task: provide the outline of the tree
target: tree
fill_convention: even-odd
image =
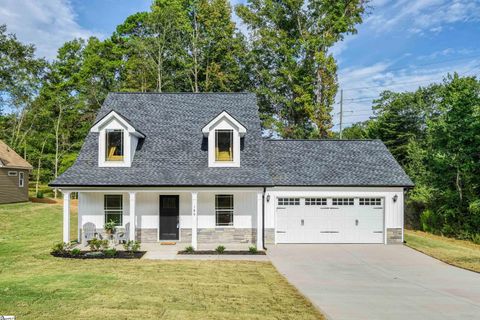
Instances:
[[[264,127],[278,131],[281,136],[291,138],[328,137],[332,135],[331,110],[337,90],[336,65],[334,58],[328,53],[328,49],[343,38],[345,34],[356,32],[355,25],[361,22],[366,2],[361,0],[323,1],[278,1],[250,0],[247,5],[238,5],[236,11],[251,32],[251,53],[252,69],[256,71],[253,77],[255,90],[259,96],[260,107]]]
[[[355,123],[348,127],[343,130],[343,139],[368,139],[370,138],[369,133],[369,127],[371,123],[368,119],[367,121]]]
[[[246,89],[249,85],[248,76],[246,70],[246,46],[244,37],[236,28],[235,24],[231,19],[231,8],[227,0],[190,0],[186,8],[190,23],[189,59],[189,64],[192,92],[205,92],[218,91],[222,92],[239,91]]]
[[[379,98],[374,101],[372,107],[376,120],[370,123],[368,130],[368,137],[382,140],[386,145],[400,164],[405,165],[406,163],[407,146],[410,140],[422,140],[425,135],[425,123],[427,118],[432,118],[435,113],[435,102],[437,98],[437,94],[438,86],[434,85],[426,88],[420,88],[415,92],[396,93],[389,91],[385,91],[381,93]]]
[[[26,123],[29,116],[35,116],[29,113],[29,109],[33,99],[41,84],[41,79],[47,62],[42,59],[36,59],[34,54],[35,50],[34,45],[25,45],[18,41],[14,34],[7,34],[7,29],[5,25],[0,25],[0,112],[6,112],[10,115],[3,117],[1,123],[2,138],[6,139],[11,147],[17,150],[25,145],[25,140],[31,129]]]

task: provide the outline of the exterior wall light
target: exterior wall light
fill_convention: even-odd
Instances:
[[[396,202],[398,200],[398,196],[399,195],[395,194],[392,199],[393,199],[393,202]]]
[[[268,194],[266,198],[267,202],[271,201],[270,200],[270,195]]]

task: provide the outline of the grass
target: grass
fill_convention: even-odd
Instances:
[[[480,272],[480,245],[478,245],[468,241],[458,240],[451,238],[443,237],[420,231],[405,230],[405,238],[407,246],[412,248],[445,262],[459,267],[477,272]]]
[[[282,277],[270,263],[257,262],[202,261],[94,260],[75,260],[55,258],[48,254],[52,244],[61,240],[62,220],[61,206],[56,204],[29,203],[0,205],[0,314],[16,315],[20,319],[52,318],[57,319],[160,319],[323,319],[322,315],[292,286]],[[76,231],[76,212],[72,213],[72,238]]]

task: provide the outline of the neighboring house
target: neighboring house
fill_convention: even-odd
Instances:
[[[23,202],[28,200],[28,190],[29,174],[33,167],[0,139],[0,204],[5,203]]]
[[[69,241],[70,192],[78,192],[79,206],[79,238],[83,225],[93,225],[101,233],[104,223],[111,220],[128,229],[129,238],[149,242],[166,240],[189,243],[196,249],[198,243],[254,243],[260,248],[269,243],[398,243],[403,241],[404,189],[414,185],[382,142],[377,140],[267,140],[263,138],[255,95],[247,93],[110,93],[106,99],[87,137],[75,164],[50,185],[60,188],[64,194],[64,241]]]

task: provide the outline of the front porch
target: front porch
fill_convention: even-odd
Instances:
[[[91,188],[81,190],[63,189],[64,196],[63,211],[63,242],[70,242],[69,234],[70,208],[71,192],[78,192],[78,241],[85,245],[90,233],[94,230],[95,237],[105,237],[104,224],[109,221],[115,221],[118,227],[126,231],[126,240],[134,240],[142,242],[142,247],[153,245],[160,245],[160,242],[173,242],[183,250],[187,246],[192,246],[195,250],[212,249],[221,244],[229,249],[247,250],[251,246],[256,246],[259,250],[263,250],[263,215],[264,199],[263,188],[226,188],[222,189],[206,188],[189,189],[181,188],[132,189],[106,188]],[[164,248],[169,246],[160,246]]]

